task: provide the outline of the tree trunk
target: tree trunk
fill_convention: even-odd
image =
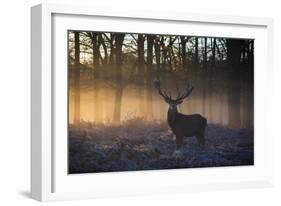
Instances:
[[[116,58],[116,76],[115,74],[116,78],[117,86],[116,84],[115,103],[113,118],[113,121],[116,122],[120,122],[121,116],[122,97],[123,93],[123,88],[122,69],[122,60],[123,62],[122,55],[122,45],[124,40],[125,34],[120,33],[116,33],[118,34],[115,34],[116,46],[116,54],[115,52]]]
[[[197,70],[199,62],[198,59],[198,37],[195,37],[195,50],[194,61],[194,65]]]
[[[92,32],[92,36],[93,52],[93,62],[94,70],[98,70],[100,65],[99,64],[99,58],[100,54],[98,40],[98,34],[94,32]]]
[[[139,72],[143,72],[141,70],[143,69],[144,61],[144,44],[145,38],[143,34],[138,34],[137,47],[138,47],[137,51],[138,57],[138,66]]]
[[[160,64],[161,66],[160,57],[160,45],[161,47],[160,37],[157,37],[155,40],[155,45],[154,43],[155,50],[155,54],[157,69],[158,73],[160,70]]]
[[[240,115],[240,73],[240,66],[241,54],[243,42],[243,40],[231,39],[227,39],[226,43],[227,51],[227,61],[229,72],[229,82],[228,89],[229,121],[229,126],[234,128],[238,128],[241,126]]]
[[[74,32],[75,44],[75,59],[74,64],[75,68],[74,87],[74,96],[75,94],[74,101],[74,124],[79,124],[80,120],[80,45],[79,36],[79,32]]]
[[[245,65],[247,63],[246,58],[246,49],[248,45],[247,46],[248,41],[244,41],[243,45],[242,46],[242,63]]]
[[[152,115],[152,97],[151,80],[152,71],[153,57],[153,47],[155,36],[156,35],[148,35],[147,38],[147,63],[146,78],[145,82],[146,94],[146,119],[151,119]]]
[[[208,66],[207,65],[207,37],[205,37],[204,40],[204,55],[203,57],[204,67]]]
[[[166,62],[167,54],[166,56],[167,51],[165,50],[167,50],[165,45],[164,42],[165,41],[164,36],[161,36],[160,43],[161,47],[160,45],[162,53],[161,58],[161,65],[162,63],[161,69],[164,70],[165,70]]]
[[[168,51],[168,55],[169,59],[168,57],[169,63],[168,61],[169,65],[169,69],[171,72],[173,68],[172,67],[173,50],[173,46],[172,48],[173,44],[172,38],[170,35],[169,40]]]
[[[99,47],[98,34],[94,32],[92,32],[91,37],[92,37],[93,51],[93,63],[94,73],[93,86],[94,92],[93,96],[94,100],[93,101],[94,117],[94,121],[97,122],[99,121],[100,113],[101,110],[99,102],[99,91],[98,82],[100,71],[100,64],[99,60],[100,52]]]
[[[227,39],[226,41],[227,53],[227,62],[230,67],[231,70],[235,69],[236,71],[239,70],[241,57],[241,53],[244,40],[231,39]],[[236,67],[238,68],[235,68]]]
[[[248,60],[248,64],[249,68],[253,68],[254,64],[254,40],[250,40],[249,43],[249,49]]]
[[[183,69],[187,69],[186,54],[186,42],[187,42],[185,38],[185,37],[182,36],[180,37],[181,41],[181,51],[182,61],[182,65]]]
[[[147,68],[151,68],[152,67],[153,59],[153,48],[154,40],[155,36],[153,35],[147,35]]]
[[[115,52],[114,43],[115,35],[112,33],[110,33],[109,44],[110,42],[110,49],[109,64],[112,65],[113,65],[115,60]]]
[[[213,38],[212,52],[212,64],[214,67],[215,64],[215,62],[216,58],[215,60],[216,56],[215,58],[216,54],[216,38]]]
[[[144,73],[144,62],[145,64],[144,55],[144,48],[145,36],[142,34],[138,34],[137,45],[137,50],[138,60],[137,58],[138,66],[138,70],[139,74],[138,83],[139,83],[138,88],[139,104],[139,109],[140,115],[144,115],[144,92],[145,94],[144,87],[144,78],[143,78],[145,74]]]
[[[98,36],[98,45],[99,47],[102,46],[104,54],[104,58],[103,59],[101,55],[99,51],[99,53],[100,59],[101,57],[102,65],[105,66],[108,62],[108,56],[107,47],[104,41],[104,39],[102,34],[101,32]]]

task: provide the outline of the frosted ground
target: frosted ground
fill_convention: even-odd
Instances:
[[[206,140],[206,145],[204,149],[200,148],[195,137],[185,138],[183,147],[180,154],[174,156],[175,144],[175,137],[165,122],[149,122],[136,118],[117,124],[110,123],[104,124],[97,124],[82,122],[79,126],[70,125],[69,130],[69,173],[86,173],[101,172],[124,171],[147,170],[163,169],[186,168],[225,166],[253,165],[254,159],[253,142],[253,129],[232,129],[212,124],[208,125],[205,132]]]

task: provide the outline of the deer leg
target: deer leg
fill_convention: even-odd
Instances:
[[[176,137],[176,150],[180,150],[182,146],[183,140],[183,136],[179,135],[178,135]]]
[[[198,141],[200,147],[204,147],[205,145],[205,138],[203,134],[199,134],[197,135],[196,136],[196,137]]]
[[[179,135],[176,135],[176,149],[173,154],[174,159],[175,158],[179,158],[181,155],[181,150],[180,150],[182,146],[183,140],[183,136]]]

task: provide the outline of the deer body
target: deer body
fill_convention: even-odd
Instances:
[[[180,149],[182,145],[184,136],[185,137],[190,137],[194,136],[196,137],[198,141],[200,146],[204,146],[205,142],[204,133],[207,123],[207,122],[206,118],[205,118],[199,114],[195,114],[187,115],[177,112],[178,111],[173,111],[169,109],[167,116],[167,120],[168,124],[172,131],[176,136],[176,145],[177,149]]]
[[[178,94],[178,97],[175,99],[173,99],[164,92],[161,91],[160,86],[160,81],[155,81],[157,82],[154,82],[155,87],[157,88],[159,93],[169,105],[169,109],[167,115],[167,121],[169,126],[176,137],[176,149],[179,150],[182,146],[184,136],[185,137],[190,137],[195,136],[197,139],[200,146],[204,146],[205,142],[204,132],[207,125],[207,119],[202,116],[199,114],[193,114],[189,115],[183,114],[178,112],[177,107],[177,105],[181,104],[186,97],[192,92],[193,88],[194,87],[189,87],[186,89],[186,93],[182,95]]]

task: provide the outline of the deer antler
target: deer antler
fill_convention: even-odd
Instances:
[[[165,91],[163,93],[160,86],[160,80],[154,80],[153,85],[154,83],[154,87],[158,90],[158,92],[163,98],[167,100],[171,99],[171,97],[169,97]]]
[[[185,92],[182,96],[178,91],[178,96],[176,100],[177,101],[183,100],[184,99],[190,95],[194,88],[194,87],[189,85],[189,83],[188,83],[185,89]]]
[[[194,87],[189,85],[188,83],[185,89],[185,93],[183,94],[182,95],[177,87],[177,90],[178,94],[176,99],[174,100],[172,99],[172,95],[170,91],[169,94],[169,95],[164,91],[161,90],[160,84],[160,80],[154,80],[154,83],[153,81],[154,86],[158,91],[158,92],[164,99],[174,101],[180,101],[184,99],[189,96],[192,91],[193,91]]]

